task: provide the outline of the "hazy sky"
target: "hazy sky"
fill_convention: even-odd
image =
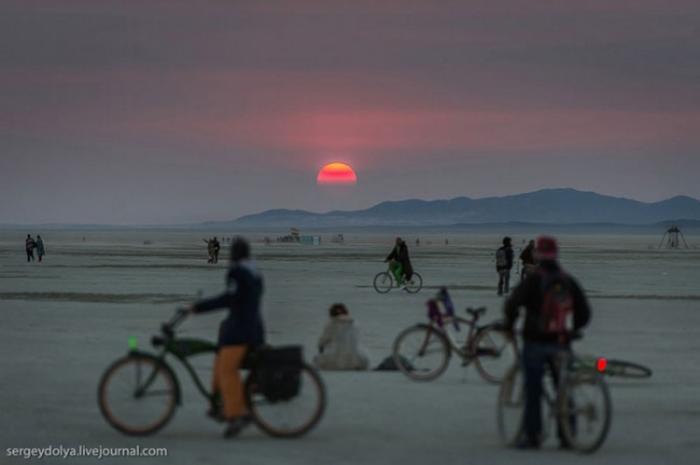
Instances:
[[[700,4],[697,0],[647,0],[367,1],[295,0],[291,1],[3,0],[0,15],[0,222],[169,223],[231,218],[265,209],[283,207],[316,210],[359,208],[387,199],[503,195],[559,185],[646,200],[657,200],[679,194],[700,197]],[[323,163],[336,160],[353,164],[360,179],[356,187],[337,189],[315,186],[316,172]]]

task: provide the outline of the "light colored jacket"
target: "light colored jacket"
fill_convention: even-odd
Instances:
[[[366,370],[369,366],[369,359],[365,351],[359,346],[359,334],[352,318],[343,315],[343,316],[334,317],[327,323],[319,340],[319,350],[323,351],[314,358],[314,363],[319,369],[328,370]]]

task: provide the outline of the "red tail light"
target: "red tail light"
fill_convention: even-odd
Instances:
[[[598,358],[597,362],[596,363],[596,367],[599,372],[605,372],[608,363],[606,358]]]

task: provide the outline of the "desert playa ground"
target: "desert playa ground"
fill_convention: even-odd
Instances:
[[[300,440],[273,440],[252,427],[233,442],[221,439],[221,427],[204,417],[205,404],[183,376],[184,404],[166,429],[149,438],[128,438],[111,429],[101,418],[96,403],[97,381],[107,365],[127,352],[127,339],[134,335],[145,349],[150,336],[178,305],[222,290],[227,259],[208,266],[203,238],[214,233],[146,231],[117,232],[69,231],[43,232],[48,253],[44,264],[25,263],[22,231],[0,231],[0,365],[0,463],[21,463],[25,460],[6,457],[6,448],[58,446],[167,447],[167,458],[104,459],[103,463],[248,464],[423,464],[583,463],[628,464],[696,464],[700,458],[700,257],[699,237],[689,235],[690,251],[655,250],[659,237],[638,235],[616,236],[561,236],[563,263],[587,289],[594,311],[594,319],[577,351],[644,363],[655,371],[651,380],[610,380],[614,411],[612,429],[604,446],[594,455],[585,457],[556,450],[553,439],[541,453],[511,451],[500,444],[495,421],[496,387],[481,380],[473,368],[462,369],[455,360],[444,377],[430,383],[415,383],[394,372],[323,373],[329,396],[327,413],[317,429]],[[291,244],[262,245],[262,234],[252,234],[257,262],[266,279],[264,310],[271,344],[302,343],[310,359],[331,302],[345,302],[360,326],[362,340],[376,366],[388,353],[398,331],[425,318],[425,301],[438,285],[448,285],[458,307],[487,305],[486,322],[499,317],[503,300],[496,296],[493,256],[500,234],[422,233],[420,248],[414,245],[416,233],[406,235],[416,268],[424,277],[426,288],[415,296],[395,291],[380,296],[371,287],[372,277],[386,266],[381,261],[391,248],[392,234],[347,233],[345,245],[324,242],[320,247]],[[182,329],[190,336],[214,337],[221,313],[189,320]],[[198,368],[208,379],[210,360],[200,360]],[[83,458],[72,461],[44,460],[49,463],[91,463],[93,459]],[[516,245],[528,239],[514,234]]]

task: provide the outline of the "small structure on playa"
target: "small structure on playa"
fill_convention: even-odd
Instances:
[[[660,243],[658,248],[662,248],[665,243],[665,248],[670,249],[681,249],[681,240],[685,249],[689,248],[684,236],[680,229],[676,225],[672,225],[663,235]]]

